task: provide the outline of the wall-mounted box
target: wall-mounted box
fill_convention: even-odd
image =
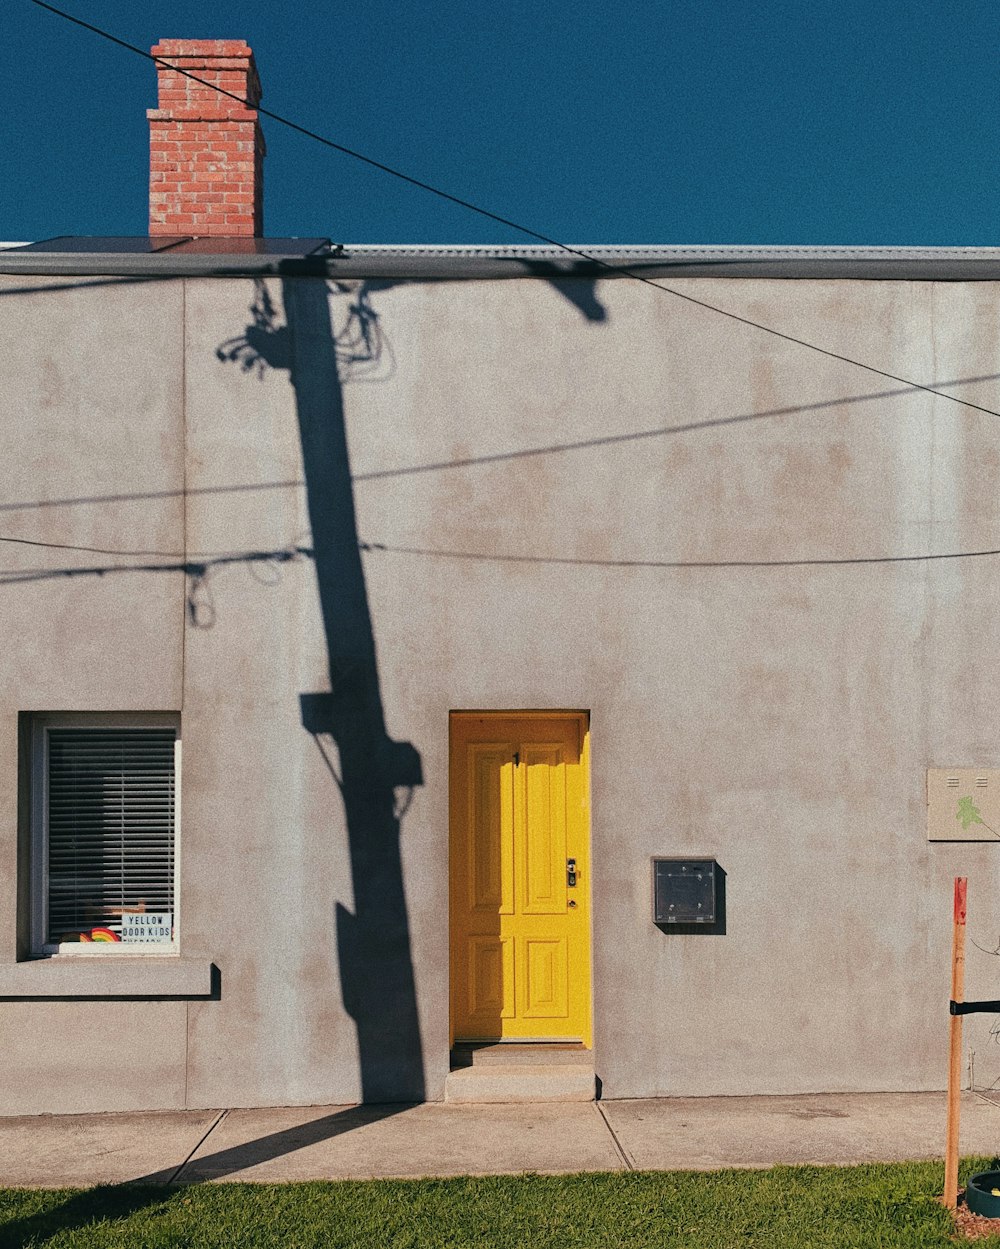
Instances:
[[[927,773],[927,836],[929,841],[1000,842],[1000,769],[957,767],[953,768],[928,768]]]
[[[716,895],[717,861],[711,858],[676,858],[652,857],[653,910],[653,922],[657,924],[714,924],[716,920],[717,899]]]

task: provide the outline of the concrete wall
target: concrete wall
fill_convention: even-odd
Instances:
[[[0,585],[3,677],[0,686],[0,966],[17,958],[17,713],[36,710],[180,710],[184,748],[181,908],[184,958],[211,960],[222,973],[219,1001],[1,1001],[4,1112],[349,1101],[372,1092],[440,1098],[448,1065],[447,734],[450,708],[586,708],[591,710],[595,1057],[605,1097],[936,1088],[944,1085],[952,875],[970,876],[970,936],[993,949],[1000,927],[994,896],[999,845],[926,842],[924,778],[928,765],[1000,766],[996,710],[1000,586],[995,559],[831,564],[807,562],[996,549],[997,419],[906,387],[627,280],[355,285],[329,294],[337,373],[318,283],[292,279],[260,289],[243,279],[79,286],[7,278],[1,288],[3,536],[126,551],[182,551],[207,572],[129,571]],[[413,970],[408,1072],[393,1090],[390,1058],[344,1008],[341,946],[372,900],[357,897],[359,856],[336,779],[350,765],[343,736],[306,732],[300,696],[350,682],[351,656],[337,647],[368,614],[385,732],[419,751],[423,778],[397,828],[406,922],[395,933]],[[1000,408],[1000,298],[991,284],[714,280],[674,280],[674,286],[749,318],[987,407]],[[715,855],[728,876],[725,935],[665,935],[649,920],[650,855]],[[259,554],[311,548],[325,486],[343,502],[345,484],[317,452],[344,419],[355,510],[331,521],[332,555],[265,562]],[[151,559],[2,544],[4,570],[148,564]],[[987,1018],[967,1024],[980,1084],[1000,1076]],[[967,995],[995,997],[1000,962],[970,947]],[[156,1019],[154,1055],[120,1043],[128,1028]],[[392,824],[380,870],[393,894]],[[367,549],[354,579],[352,524]],[[355,614],[338,617],[337,577]],[[714,566],[787,559],[799,566]]]

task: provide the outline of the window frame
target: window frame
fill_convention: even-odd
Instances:
[[[175,956],[180,953],[180,926],[179,899],[181,836],[181,723],[179,714],[172,712],[39,712],[31,716],[29,784],[30,788],[30,958],[69,957],[137,957]],[[51,942],[47,940],[49,905],[48,835],[49,775],[49,730],[66,728],[120,729],[172,728],[174,732],[174,871],[172,896],[173,938],[172,943],[154,944],[119,942]]]

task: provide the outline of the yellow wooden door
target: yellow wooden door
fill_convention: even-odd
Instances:
[[[590,973],[588,739],[586,715],[579,713],[466,713],[451,715],[451,983],[452,1029],[455,1040],[572,1039],[591,1045]]]

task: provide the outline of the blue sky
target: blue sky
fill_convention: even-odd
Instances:
[[[255,51],[268,107],[411,174],[564,241],[588,243],[987,244],[999,243],[1000,6],[992,1],[852,0],[636,2],[614,7],[605,0],[436,0],[428,5],[378,0],[359,6],[265,0],[64,0],[60,6],[145,48],[161,37],[245,37]],[[148,138],[145,110],[156,102],[153,66],[22,0],[7,0],[0,26],[0,80],[5,156],[0,188],[0,238],[16,241],[60,234],[142,234],[146,229]],[[379,174],[266,120],[266,232],[271,235],[321,235],[348,242],[518,242],[521,236]]]

